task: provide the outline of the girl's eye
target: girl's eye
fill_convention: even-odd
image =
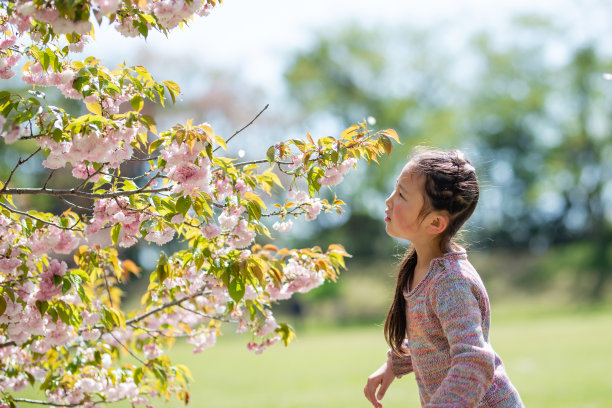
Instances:
[[[399,194],[400,198],[405,199],[402,193],[401,192],[397,193]]]

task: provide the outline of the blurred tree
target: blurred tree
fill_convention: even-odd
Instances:
[[[332,112],[347,123],[359,117],[374,116],[380,125],[397,129],[404,142],[376,174],[362,175],[352,194],[353,199],[365,204],[364,190],[369,196],[386,194],[413,145],[422,143],[444,148],[453,147],[466,148],[477,163],[483,182],[483,195],[474,222],[483,227],[475,231],[481,238],[493,238],[497,245],[528,248],[537,253],[546,251],[549,246],[579,240],[592,240],[591,265],[577,265],[591,281],[592,297],[601,297],[612,268],[610,249],[612,238],[612,162],[610,85],[601,75],[612,70],[612,60],[594,43],[585,44],[570,38],[565,28],[538,16],[521,16],[514,19],[509,32],[479,33],[462,47],[451,51],[444,43],[454,33],[450,27],[429,32],[385,27],[384,31],[362,31],[352,26],[331,36],[326,34],[311,49],[296,56],[285,74],[293,96],[310,116],[323,116]],[[351,218],[343,228],[347,245],[364,237],[351,233],[358,218]],[[361,215],[373,215],[365,205]]]

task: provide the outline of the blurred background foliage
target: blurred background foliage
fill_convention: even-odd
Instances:
[[[397,260],[405,244],[387,238],[383,224],[384,201],[415,145],[464,149],[478,168],[482,192],[480,203],[464,234],[482,274],[491,280],[500,279],[503,293],[515,288],[519,293],[559,293],[558,281],[564,281],[563,296],[571,300],[602,301],[608,296],[612,271],[612,82],[604,79],[603,73],[612,72],[612,56],[596,42],[572,40],[566,27],[548,17],[530,14],[511,17],[505,30],[477,30],[457,41],[457,24],[421,27],[399,26],[370,26],[348,23],[316,31],[310,44],[287,55],[284,76],[285,94],[272,96],[266,89],[245,81],[233,70],[212,70],[201,65],[196,55],[185,55],[182,65],[143,47],[135,60],[159,76],[179,80],[183,97],[177,104],[161,110],[154,106],[145,107],[156,117],[159,130],[190,119],[210,122],[219,134],[230,134],[249,122],[272,97],[272,107],[229,147],[231,155],[242,149],[249,158],[262,158],[267,146],[287,137],[303,137],[307,128],[318,138],[333,133],[358,121],[369,120],[375,128],[395,128],[403,141],[378,167],[361,165],[340,187],[340,196],[348,205],[342,217],[329,215],[313,223],[298,222],[289,237],[281,237],[276,244],[300,246],[341,242],[353,256],[344,279],[338,284],[330,284],[285,306],[288,312],[321,317],[322,308],[333,322],[380,321],[384,315]],[[16,175],[15,182],[24,185],[42,184],[48,174],[32,162]],[[142,245],[123,255],[134,257],[146,272],[159,251],[155,246]],[[26,154],[28,145],[2,145],[2,173],[5,179],[15,161],[16,153]],[[68,170],[54,175],[49,187],[58,187],[68,180]],[[62,212],[66,207],[43,197],[42,208]],[[71,111],[80,107],[56,94],[49,94],[47,99],[68,104]],[[380,290],[376,295],[363,292]],[[21,202],[26,208],[34,203]]]

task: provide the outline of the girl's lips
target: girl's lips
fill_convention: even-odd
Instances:
[[[385,219],[384,217],[385,222],[389,222],[391,220],[387,211],[385,211]]]

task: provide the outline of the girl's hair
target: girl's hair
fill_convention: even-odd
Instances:
[[[465,222],[472,214],[477,204],[479,196],[479,186],[474,167],[461,151],[455,150],[449,152],[428,150],[423,150],[414,155],[409,164],[411,173],[422,176],[424,180],[424,205],[419,216],[424,217],[431,211],[447,211],[450,217],[448,226],[440,235],[440,248],[444,253],[447,248],[453,244],[453,238]],[[399,267],[395,296],[387,315],[384,328],[385,336],[394,353],[400,353],[402,344],[406,336],[406,305],[403,293],[413,275],[417,260],[417,254],[412,246],[407,251]]]

